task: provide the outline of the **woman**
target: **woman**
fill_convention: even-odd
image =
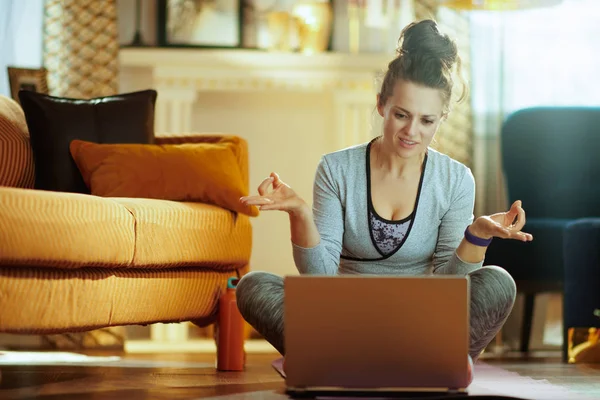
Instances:
[[[456,44],[446,35],[440,33],[435,21],[426,20],[408,25],[402,32],[400,53],[389,65],[377,98],[377,110],[383,118],[383,134],[370,142],[325,155],[319,163],[315,177],[312,209],[274,172],[259,185],[258,195],[241,198],[242,203],[256,205],[263,210],[280,210],[289,213],[294,260],[301,274],[376,274],[399,275],[454,274],[469,275],[471,280],[470,337],[470,355],[474,361],[500,329],[512,309],[516,294],[515,283],[508,273],[499,267],[482,265],[486,249],[493,237],[530,241],[532,236],[519,230],[525,225],[525,213],[519,200],[506,212],[473,219],[475,185],[473,176],[466,166],[430,148],[431,141],[448,114],[453,92],[453,71],[461,66]],[[238,305],[243,317],[284,356],[283,293],[283,278],[266,272],[251,272],[240,281],[237,289]]]

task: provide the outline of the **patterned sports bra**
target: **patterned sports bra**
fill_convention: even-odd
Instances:
[[[389,221],[382,218],[370,207],[369,210],[370,228],[370,232],[374,243],[382,255],[387,256],[397,251],[402,244],[410,226],[413,214],[403,220],[397,221]]]
[[[368,212],[369,218],[370,234],[373,243],[381,255],[386,258],[392,255],[402,247],[411,228],[418,204],[422,186],[425,168],[427,161],[427,153],[424,157],[420,181],[414,208],[413,212],[407,217],[401,220],[394,221],[386,219],[377,214],[373,206],[371,197],[370,158],[370,151],[367,151],[367,158],[366,163],[367,179]]]

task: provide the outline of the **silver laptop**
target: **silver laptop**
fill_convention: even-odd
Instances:
[[[389,276],[303,276],[287,276],[284,281],[285,299],[285,369],[287,393],[294,395],[329,395],[339,391],[346,395],[350,392],[384,395],[402,392],[442,392],[465,393],[468,385],[469,309],[469,281],[468,277],[448,276],[393,277]]]

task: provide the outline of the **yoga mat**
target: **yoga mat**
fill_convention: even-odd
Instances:
[[[102,362],[112,362],[119,361],[121,358],[117,356],[89,356],[81,354],[69,352],[30,352],[8,351],[0,351],[0,365],[29,365],[33,364],[38,365],[75,364],[88,364]]]
[[[182,361],[155,360],[153,359],[138,359],[122,358],[118,356],[90,356],[72,352],[43,351],[39,352],[9,351],[0,351],[0,366],[36,365],[51,366],[59,365],[64,366],[72,366],[79,365],[89,367],[139,368],[214,368],[214,363]]]
[[[415,399],[428,399],[432,400],[443,399],[497,399],[538,400],[594,400],[593,398],[575,393],[567,389],[550,383],[546,380],[538,380],[483,363],[479,362],[475,364],[473,383],[467,388],[468,394],[456,394],[442,395],[438,394],[416,397],[404,397],[400,394],[394,398]],[[285,374],[282,363],[284,359],[280,358],[272,362],[273,368],[285,379]],[[349,399],[357,397],[328,397],[319,397],[319,398],[340,399]]]

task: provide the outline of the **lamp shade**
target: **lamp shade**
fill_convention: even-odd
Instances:
[[[563,0],[439,0],[439,4],[445,7],[462,10],[473,11],[479,10],[486,11],[501,11],[520,10],[538,8],[552,6],[560,4]]]

